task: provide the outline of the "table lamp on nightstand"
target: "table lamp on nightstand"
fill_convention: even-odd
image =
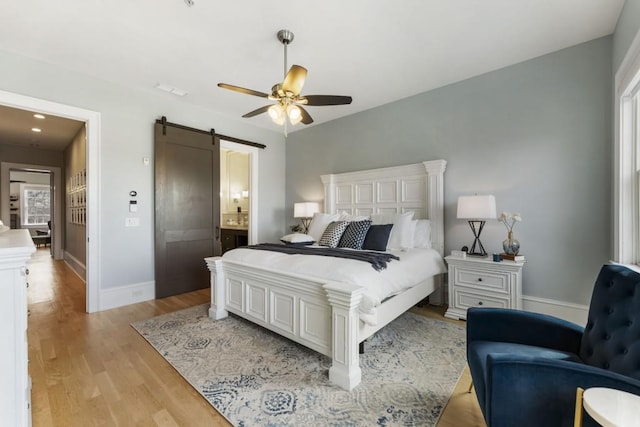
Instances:
[[[319,203],[315,202],[301,202],[294,204],[294,218],[301,218],[302,228],[303,228],[302,233],[307,234],[310,223],[314,214],[320,211]]]
[[[486,219],[494,219],[497,217],[496,212],[495,196],[491,195],[476,195],[472,196],[461,196],[458,198],[457,211],[457,219],[467,219],[470,227],[474,235],[474,240],[468,255],[482,256],[486,256],[487,254],[480,240],[480,235],[484,226]]]

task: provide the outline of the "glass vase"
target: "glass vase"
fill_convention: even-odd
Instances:
[[[516,239],[513,236],[513,232],[509,230],[507,239],[503,241],[503,249],[506,254],[513,255],[517,255],[519,251],[520,247],[520,242]]]

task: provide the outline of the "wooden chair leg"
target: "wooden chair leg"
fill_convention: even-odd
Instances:
[[[578,387],[576,391],[576,398],[574,418],[574,427],[582,427],[582,416],[583,412],[582,408],[583,404],[583,397],[584,389]]]

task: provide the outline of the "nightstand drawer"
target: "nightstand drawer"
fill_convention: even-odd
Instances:
[[[508,274],[497,272],[492,272],[475,269],[455,268],[454,285],[469,286],[476,288],[479,288],[491,291],[503,292],[505,293],[509,292],[509,279]]]
[[[479,307],[508,308],[510,306],[508,298],[486,293],[482,294],[475,294],[471,292],[467,292],[456,289],[454,297],[455,301],[455,306],[460,308]]]

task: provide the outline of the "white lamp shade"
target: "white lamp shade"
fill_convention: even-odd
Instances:
[[[494,219],[497,217],[496,212],[496,208],[495,197],[492,195],[476,195],[472,196],[461,196],[458,198],[457,211],[457,219]]]
[[[316,213],[320,211],[319,203],[315,202],[301,202],[294,204],[294,218],[311,218]]]

